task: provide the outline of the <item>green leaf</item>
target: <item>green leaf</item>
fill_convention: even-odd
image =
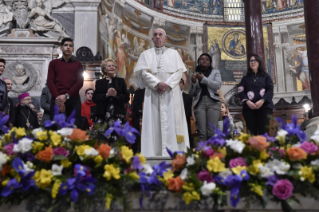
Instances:
[[[68,158],[62,155],[57,155],[53,157],[53,161],[55,161],[67,159]]]

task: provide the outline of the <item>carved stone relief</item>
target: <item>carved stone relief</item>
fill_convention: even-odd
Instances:
[[[29,14],[28,1],[24,0],[15,0],[12,2],[12,6],[14,15],[17,25],[18,28],[22,29],[26,29],[28,26],[30,21],[28,16]]]
[[[12,92],[20,94],[21,93],[27,92],[31,90],[36,83],[38,78],[38,72],[34,65],[28,62],[22,61],[15,61],[8,64],[7,64],[5,73],[3,75],[4,78],[8,78],[12,80],[13,84],[12,87]]]

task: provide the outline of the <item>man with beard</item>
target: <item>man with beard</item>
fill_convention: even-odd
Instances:
[[[19,102],[19,103],[15,109],[15,119],[13,125],[13,126],[18,127],[22,127],[26,129],[32,129],[37,128],[40,126],[39,125],[36,112],[35,112],[29,107],[32,101],[31,96],[28,94],[30,93],[24,93],[18,96]]]

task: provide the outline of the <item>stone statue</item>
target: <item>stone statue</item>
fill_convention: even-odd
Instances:
[[[13,75],[13,80],[16,85],[21,86],[25,84],[29,81],[29,77],[26,74],[25,69],[24,71],[24,66],[22,64],[18,64],[17,66],[16,64],[16,73],[14,77]]]
[[[12,5],[15,21],[16,19],[17,27],[21,29],[25,29],[27,28],[29,24],[29,20],[28,15],[29,11],[28,4],[27,0],[14,0],[12,1]]]
[[[0,27],[5,24],[12,21],[13,17],[13,13],[10,11],[9,7],[6,6],[3,0],[0,0]]]
[[[28,17],[32,20],[30,24],[33,30],[43,32],[48,31],[52,31],[61,35],[64,37],[68,37],[68,34],[67,36],[65,30],[63,27],[60,22],[50,15],[51,9],[52,9],[52,5],[51,1],[47,0],[46,2],[45,9],[43,9],[44,5],[42,0],[35,0],[35,6],[31,11]],[[29,7],[32,6],[29,2]]]

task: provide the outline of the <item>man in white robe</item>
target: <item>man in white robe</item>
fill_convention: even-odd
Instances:
[[[155,48],[148,49],[141,54],[134,70],[135,80],[139,81],[135,85],[140,85],[145,86],[145,91],[142,126],[141,145],[141,152],[145,157],[162,156],[168,156],[166,147],[173,151],[186,151],[189,146],[189,141],[187,125],[184,109],[182,94],[180,91],[179,84],[181,78],[186,69],[184,64],[177,51],[173,49],[167,48],[164,45],[166,41],[166,32],[159,28],[154,31],[152,39],[155,45]]]

